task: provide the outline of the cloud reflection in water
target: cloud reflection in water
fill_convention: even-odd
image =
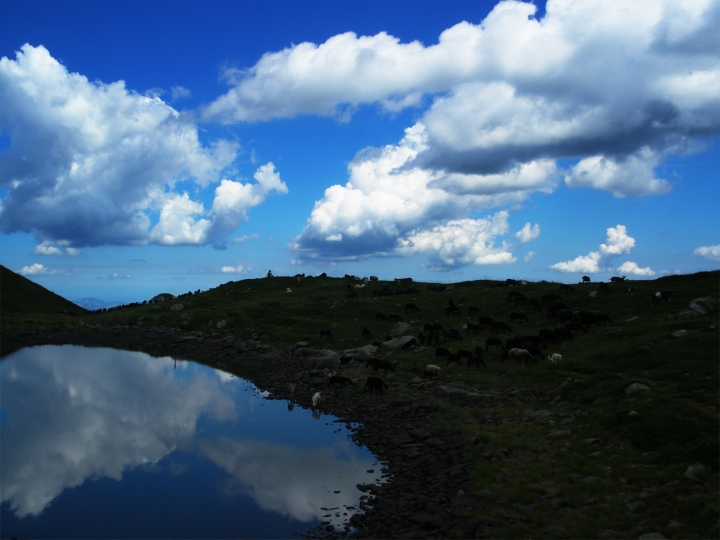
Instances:
[[[241,494],[251,497],[259,507],[304,522],[322,518],[322,507],[357,505],[360,494],[354,485],[373,481],[378,477],[365,471],[372,466],[373,456],[331,432],[335,429],[312,421],[309,411],[299,409],[289,416],[284,402],[263,400],[250,383],[192,362],[178,362],[176,370],[172,358],[154,358],[144,353],[68,346],[45,346],[21,350],[0,363],[3,415],[0,468],[2,479],[2,499],[19,518],[39,515],[64,490],[104,476],[120,482],[124,472],[143,466],[147,470],[178,448],[210,461],[229,475],[215,490],[223,497]],[[304,432],[308,436],[302,441],[292,440]]]

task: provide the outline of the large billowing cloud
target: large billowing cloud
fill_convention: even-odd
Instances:
[[[248,70],[228,70],[225,74],[232,89],[202,110],[203,118],[226,123],[264,121],[301,115],[326,115],[348,120],[358,106],[373,104],[392,112],[408,107],[428,107],[407,133],[422,134],[422,144],[408,144],[408,135],[399,144],[365,151],[350,164],[350,182],[330,187],[314,207],[306,228],[293,245],[304,257],[335,258],[391,253],[419,226],[428,231],[481,210],[522,200],[534,191],[551,191],[561,177],[570,188],[588,187],[607,191],[618,197],[659,195],[671,191],[672,184],[655,172],[667,155],[702,150],[701,138],[720,131],[720,2],[701,0],[680,7],[672,0],[619,1],[589,0],[581,1],[549,0],[544,18],[535,18],[536,7],[528,2],[501,1],[480,24],[462,22],[444,31],[436,44],[404,43],[386,33],[360,37],[352,33],[333,36],[322,44],[304,43],[266,54]],[[557,170],[555,163],[560,158],[575,161],[564,171]],[[594,268],[592,256],[583,263],[585,268]]]
[[[258,184],[246,184],[223,178],[236,157],[238,145],[221,139],[207,146],[199,140],[197,125],[157,97],[148,97],[128,90],[122,81],[109,84],[90,81],[80,74],[68,72],[44,47],[24,45],[15,60],[0,58],[0,131],[10,137],[10,148],[0,153],[0,180],[7,193],[0,207],[0,228],[7,233],[18,231],[34,232],[41,242],[36,253],[50,255],[62,251],[52,243],[66,247],[64,254],[77,254],[67,249],[106,244],[204,244],[221,240],[246,218],[247,210],[261,203],[271,192],[284,193],[288,190],[270,163],[260,168],[255,176]],[[218,184],[212,208],[204,209],[202,202],[191,199],[181,184],[189,185],[195,190]]]
[[[408,129],[400,144],[361,152],[349,166],[350,179],[345,186],[335,185],[327,189],[323,199],[315,204],[307,225],[290,246],[304,258],[312,260],[345,259],[382,255],[406,255],[421,253],[430,256],[430,267],[437,269],[463,266],[469,264],[495,264],[515,261],[506,243],[499,248],[494,247],[494,239],[509,232],[507,212],[503,211],[493,217],[473,219],[467,217],[470,213],[502,205],[520,202],[536,191],[548,192],[554,188],[557,177],[554,162],[543,160],[522,164],[506,172],[491,175],[447,174],[413,166],[413,161],[427,146],[427,136],[421,124]],[[539,225],[528,233],[525,242],[539,235]]]
[[[572,260],[551,265],[550,269],[566,273],[599,273],[612,271],[610,264],[615,257],[629,253],[635,246],[635,239],[628,235],[626,226],[620,224],[615,227],[607,228],[605,242],[600,244],[598,251],[593,251],[584,256],[579,256]],[[656,274],[650,267],[640,268],[636,262],[626,261],[618,268],[618,272],[640,276],[650,276]]]
[[[670,184],[653,176],[652,169],[665,153],[684,150],[688,137],[718,132],[720,126],[720,40],[716,31],[720,24],[720,3],[700,0],[680,7],[674,0],[654,0],[617,2],[549,0],[542,21],[535,18],[536,5],[513,1],[500,2],[479,25],[462,22],[444,31],[436,44],[404,43],[384,32],[375,36],[335,35],[322,44],[303,43],[264,56],[249,70],[228,70],[225,75],[233,88],[204,109],[205,118],[227,122],[258,121],[304,114],[345,116],[359,105],[376,103],[391,111],[421,104],[426,94],[435,100],[422,119],[431,142],[421,160],[430,168],[477,174],[506,170],[515,164],[550,157],[574,157],[591,159],[567,178],[570,185],[590,185],[624,195],[642,195],[667,192]],[[633,170],[644,173],[624,190],[623,183]]]

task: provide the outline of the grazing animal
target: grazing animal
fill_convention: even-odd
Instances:
[[[619,277],[615,276],[610,278],[610,282],[613,283],[620,283],[625,281],[626,277],[626,276]]]
[[[479,313],[480,313],[478,308],[473,306],[469,306],[471,307],[468,307],[468,314],[469,316],[474,315],[479,315]]]
[[[288,293],[292,292],[293,291],[289,288],[287,288],[286,291]]]
[[[559,291],[562,292],[568,292],[572,293],[576,291],[575,290],[572,286],[565,284],[559,284]]]
[[[538,331],[539,335],[539,338],[545,343],[553,342],[554,338],[552,330],[546,329],[542,329]]]
[[[556,364],[562,361],[562,355],[561,355],[557,353],[554,353],[550,356],[548,356],[548,360],[550,360],[552,364]]]
[[[488,316],[479,316],[478,319],[478,323],[482,329],[483,328],[492,327],[492,326],[495,322],[493,318]]]
[[[319,335],[322,339],[322,337],[327,337],[332,340],[334,341],[334,337],[332,331],[329,329],[321,329],[319,333]]]
[[[373,282],[378,282],[379,280],[380,279],[376,276],[370,276],[369,280]]]
[[[671,301],[672,295],[672,291],[660,291],[653,294],[652,300],[652,305],[655,306],[659,305],[664,302],[667,303]]]
[[[589,276],[583,276],[582,278],[582,282],[585,283],[590,283],[591,279]]]
[[[506,323],[500,322],[496,322],[492,325],[491,329],[492,333],[496,334],[504,332],[512,332],[512,328]]]
[[[509,319],[511,324],[512,323],[516,321],[528,322],[528,321],[527,317],[523,314],[522,313],[514,312],[515,313],[511,313]]]
[[[449,329],[445,331],[444,336],[445,341],[449,340],[460,341],[464,338],[462,336],[457,329]]]
[[[370,339],[370,333],[369,329],[365,328],[363,328],[361,332],[362,334],[362,339]]]
[[[477,364],[477,368],[479,369],[481,363],[484,367],[488,367],[487,366],[482,358],[483,357],[479,355],[475,355],[470,357],[467,359],[467,363],[468,369],[472,363]]]
[[[365,288],[365,283],[361,283],[363,284],[358,284],[354,285],[355,289],[360,289]]]
[[[405,351],[418,346],[418,342],[416,338],[413,338],[409,340],[401,347],[401,350]]]
[[[543,305],[547,302],[551,302],[550,303],[563,300],[562,299],[562,298],[555,294],[545,294],[542,299],[541,301],[541,305]]]
[[[538,311],[540,310],[540,305],[537,300],[530,298],[528,298],[527,301],[528,306],[533,308]]]
[[[460,311],[458,307],[454,305],[450,305],[452,306],[447,306],[445,309],[447,315],[456,314],[460,314]]]
[[[423,378],[439,378],[441,371],[441,367],[434,365],[427,365],[423,374]]]
[[[510,301],[518,301],[522,303],[526,300],[525,295],[524,293],[516,291],[510,291],[507,296],[507,300]]]
[[[295,388],[295,384],[293,383],[292,383],[288,385],[290,393],[290,396],[293,397],[294,395]]]
[[[468,323],[465,325],[468,336],[471,330],[475,332],[476,333],[480,330],[480,326],[474,323]]]
[[[491,347],[499,347],[502,351],[503,347],[502,341],[498,338],[494,337],[491,337],[486,339],[486,350],[490,348]]]
[[[612,294],[612,292],[609,287],[607,283],[600,282],[598,285],[598,293],[605,293]]]
[[[462,349],[458,349],[456,353],[459,357],[464,358],[469,358],[473,356],[473,353],[470,351]]]
[[[424,345],[426,341],[426,337],[425,333],[421,331],[421,332],[418,333],[417,338],[419,345]]]
[[[316,393],[312,398],[312,402],[313,408],[317,408],[321,401],[321,396],[320,392],[316,392]]]
[[[403,317],[399,314],[391,312],[387,315],[388,320],[398,322],[403,321]]]
[[[376,321],[383,321],[387,320],[387,316],[383,313],[381,312],[377,312],[375,318]]]
[[[457,363],[458,365],[462,365],[461,361],[461,357],[457,354],[455,353],[451,353],[447,356],[446,367],[453,363]]]
[[[351,385],[353,381],[349,378],[343,376],[333,375],[328,380],[329,385],[334,389],[336,384],[338,384],[342,387],[346,385]]]
[[[441,347],[437,347],[435,350],[436,360],[437,362],[439,358],[444,357],[446,358],[450,353],[450,352],[447,348]]]
[[[417,312],[419,311],[419,308],[413,303],[406,303],[404,307],[404,312],[407,313],[408,311]]]
[[[608,315],[604,314],[600,313],[602,314],[596,314],[595,317],[595,324],[599,324],[603,322],[611,323],[611,321]]]
[[[531,353],[524,349],[513,348],[506,352],[507,357],[509,362],[514,361],[515,364],[520,364],[521,362],[523,366],[529,361],[537,362],[537,360]]]
[[[373,368],[373,374],[375,375],[380,369],[385,370],[386,375],[389,370],[395,372],[394,368],[390,362],[386,360],[383,360],[375,358],[369,358],[366,367],[372,364]]]
[[[383,391],[383,387],[386,391],[388,389],[388,385],[381,379],[377,377],[368,377],[364,387],[364,391],[369,389],[372,393],[376,393],[382,395]]]

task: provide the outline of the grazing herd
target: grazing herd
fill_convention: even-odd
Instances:
[[[557,293],[544,294],[541,299],[530,298],[517,289],[509,291],[506,298],[508,305],[517,307],[509,314],[507,322],[496,320],[494,316],[482,313],[478,307],[457,305],[452,298],[447,298],[447,305],[441,310],[449,320],[466,315],[466,320],[460,330],[444,326],[439,321],[425,322],[417,335],[405,340],[400,350],[406,351],[423,346],[435,346],[435,364],[427,364],[421,376],[426,379],[440,379],[443,370],[440,366],[444,363],[444,369],[451,369],[453,364],[469,368],[474,364],[478,370],[481,365],[487,368],[486,357],[490,349],[499,350],[499,364],[520,365],[536,364],[546,358],[554,366],[563,361],[563,356],[555,351],[547,355],[542,349],[559,346],[587,333],[594,327],[613,323],[607,314],[570,308],[566,297],[576,295],[576,288],[566,284],[559,284]],[[364,363],[369,374],[362,390],[381,395],[389,385],[377,373],[395,373],[395,366],[389,360],[370,355]],[[439,308],[423,310],[416,302],[405,302],[402,315],[397,312],[375,311],[374,322],[402,323],[408,315],[420,315],[425,312],[437,312]],[[387,285],[381,289],[372,289],[369,294],[373,298],[421,293],[413,285],[412,278],[399,278],[394,280],[395,289]],[[326,375],[326,388],[334,390],[354,385],[354,381],[333,371]],[[362,278],[346,275],[348,279],[362,281],[353,287],[347,284],[348,300],[357,299],[357,292],[369,284],[378,282],[378,277]],[[515,333],[513,327],[522,327],[529,324],[531,320],[536,323],[540,320],[547,321],[549,327],[540,329],[537,334]],[[612,294],[611,285],[624,284],[626,276],[611,278],[609,283],[597,282],[597,291],[590,296],[602,293]],[[473,350],[460,347],[465,338],[479,337],[481,331],[490,334],[484,341],[484,348],[477,344]],[[652,305],[657,306],[671,301],[671,291],[660,291],[652,294]],[[425,289],[430,292],[451,292],[452,286],[429,284]],[[333,331],[325,327],[318,332],[320,337],[334,342]],[[514,287],[525,282],[508,280],[496,286]],[[363,327],[360,335],[365,342],[370,340],[371,330]],[[322,399],[318,391],[312,398],[313,407],[317,409]],[[624,296],[634,296],[637,286],[624,288]],[[384,335],[384,341],[374,341],[373,345],[380,347],[394,338]],[[583,275],[581,284],[591,284],[591,278]],[[347,364],[353,358],[343,356],[340,363]]]

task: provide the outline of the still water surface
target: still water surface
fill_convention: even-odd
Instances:
[[[296,406],[291,412],[286,401],[265,399],[250,382],[200,364],[120,350],[71,346],[42,346],[20,350],[0,362],[0,517],[2,537],[33,538],[289,538],[327,520],[340,526],[356,511],[361,494],[355,484],[379,481],[380,467],[373,454],[351,442],[347,428],[330,416],[313,417],[310,411]]]

